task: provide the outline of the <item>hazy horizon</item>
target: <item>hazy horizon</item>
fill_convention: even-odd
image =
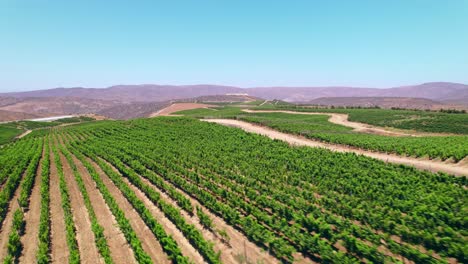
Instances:
[[[438,81],[468,83],[468,36],[466,32],[468,25],[468,2],[460,0],[446,2],[434,1],[408,1],[401,0],[384,3],[372,1],[328,1],[324,2],[296,1],[292,2],[250,1],[221,2],[217,1],[178,2],[148,1],[111,3],[88,1],[73,2],[53,1],[42,2],[4,1],[0,4],[0,34],[3,40],[0,44],[0,92],[40,90],[61,87],[106,87],[119,84],[138,84],[143,83],[180,85],[204,83],[243,87],[297,86],[343,86],[384,88]]]
[[[402,87],[409,86],[413,86],[420,85],[428,83],[453,83],[457,84],[468,85],[467,83],[450,82],[442,81],[436,81],[432,82],[428,82],[409,84],[387,87],[370,87],[360,86],[362,87],[347,85],[317,85],[295,86],[272,85],[268,86],[260,86],[244,87],[226,84],[212,84],[208,83],[192,84],[160,84],[156,83],[134,84],[116,84],[104,87],[85,87],[81,86],[59,87],[55,87],[36,89],[21,89],[9,91],[4,91],[0,90],[0,93],[7,93],[24,92],[45,90],[56,89],[71,89],[75,88],[94,89],[105,89],[110,88],[116,86],[148,86],[152,85],[163,86],[222,86],[239,88],[243,89],[264,88],[326,88],[341,87],[352,88],[365,89],[369,88],[374,89],[386,89]]]

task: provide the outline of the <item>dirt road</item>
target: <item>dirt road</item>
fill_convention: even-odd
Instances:
[[[439,133],[419,132],[412,131],[392,130],[387,129],[380,127],[373,126],[368,124],[357,122],[349,121],[349,117],[348,114],[335,113],[313,112],[301,112],[281,110],[255,110],[245,109],[242,111],[249,113],[285,113],[289,114],[312,115],[327,115],[330,117],[328,121],[335,124],[353,128],[353,131],[363,133],[375,134],[379,135],[390,136],[411,136],[415,137],[430,136],[447,136],[448,134]]]
[[[198,103],[175,103],[171,105],[154,113],[150,115],[150,117],[163,116],[167,116],[179,111],[201,108],[215,107],[215,105],[204,104]]]
[[[242,121],[226,119],[206,119],[202,121],[221,124],[222,125],[236,127],[243,129],[245,131],[262,135],[269,137],[273,139],[278,139],[290,143],[291,145],[317,147],[325,148],[337,152],[351,152],[392,163],[399,164],[403,164],[415,167],[419,169],[435,172],[443,172],[459,176],[468,176],[468,166],[465,164],[448,164],[432,160],[425,160],[382,153],[378,153],[369,151],[352,148],[347,146],[330,144],[312,140],[289,134],[280,132],[269,128],[263,127]]]
[[[17,138],[19,139],[24,137],[30,133],[32,132],[32,130],[28,130],[24,132],[16,137]]]

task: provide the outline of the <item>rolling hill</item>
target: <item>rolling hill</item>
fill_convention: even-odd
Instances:
[[[408,97],[423,98],[441,102],[448,101],[468,104],[468,85],[455,83],[443,82],[432,82],[418,85],[396,87],[384,89],[372,88],[342,87],[272,87],[242,88],[230,86],[212,85],[185,85],[181,86],[167,85],[154,85],[150,84],[140,85],[119,85],[106,88],[60,88],[23,92],[5,93],[0,96],[17,98],[32,97],[70,97],[87,98],[97,100],[112,100],[124,102],[157,102],[211,95],[223,95],[229,93],[247,93],[252,96],[268,99],[279,99],[292,102],[304,102],[323,97]]]

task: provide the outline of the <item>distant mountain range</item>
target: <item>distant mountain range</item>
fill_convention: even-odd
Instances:
[[[40,90],[24,92],[0,93],[0,96],[17,98],[32,97],[70,97],[87,98],[97,100],[105,100],[125,102],[159,102],[171,100],[189,98],[210,95],[221,95],[229,93],[246,93],[252,96],[268,99],[278,99],[293,102],[306,102],[323,97],[403,97],[424,98],[440,102],[444,102],[468,104],[468,85],[456,83],[442,82],[432,82],[418,85],[406,86],[382,89],[376,88],[340,87],[273,87],[241,88],[232,86],[210,85],[185,85],[181,86],[165,85],[119,85],[106,88],[57,88],[45,90]]]
[[[297,103],[328,105],[342,105],[395,107],[428,109],[468,107],[468,85],[455,83],[441,82],[435,82],[424,84],[383,89],[373,88],[341,87],[272,87],[242,88],[230,86],[212,85],[186,85],[182,86],[162,85],[121,85],[104,88],[59,88],[22,92],[0,93],[0,121],[39,116],[48,116],[68,114],[83,114],[94,113],[117,119],[124,119],[147,116],[175,101],[199,102],[209,98],[209,101],[229,101],[236,97],[252,100],[275,99]]]

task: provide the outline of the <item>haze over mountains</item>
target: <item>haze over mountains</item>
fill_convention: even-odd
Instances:
[[[212,85],[184,85],[180,86],[168,85],[119,85],[106,88],[59,88],[22,92],[0,93],[0,110],[10,112],[10,116],[21,116],[21,113],[36,116],[95,113],[121,119],[147,116],[152,112],[168,105],[170,101],[204,96],[234,94],[247,94],[254,97],[270,100],[275,99],[298,103],[309,103],[325,105],[376,105],[427,109],[447,105],[468,105],[468,85],[456,83],[442,82],[433,82],[418,85],[406,86],[383,89],[375,88],[340,87],[271,87],[241,88],[232,86]]]
[[[141,85],[118,85],[105,88],[59,88],[22,92],[4,93],[0,93],[0,96],[21,98],[28,97],[74,97],[107,100],[116,100],[124,102],[144,102],[163,101],[209,95],[216,95],[230,93],[247,93],[250,95],[267,99],[278,99],[293,102],[306,102],[317,98],[326,97],[407,97],[424,98],[442,102],[447,101],[451,101],[468,102],[468,85],[456,83],[442,82],[434,82],[417,85],[406,86],[383,89],[375,88],[343,87],[273,87],[241,88],[232,86],[212,85],[184,85],[180,86],[168,85],[155,85],[151,84]]]

